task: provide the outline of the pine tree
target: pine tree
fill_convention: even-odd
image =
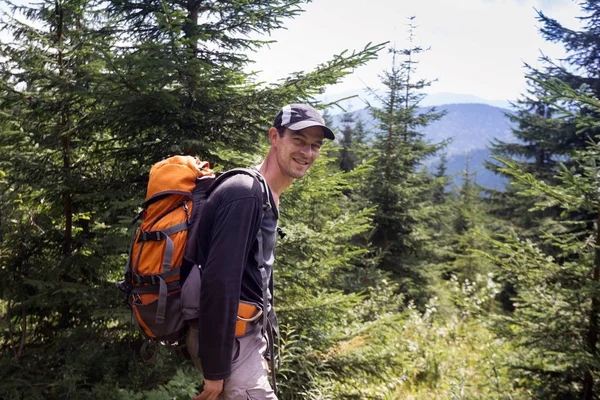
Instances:
[[[1,224],[0,264],[5,276],[0,285],[3,324],[0,345],[13,355],[11,361],[4,359],[8,352],[2,351],[0,396],[9,398],[16,393],[29,398],[76,396],[77,387],[85,380],[80,376],[93,376],[93,364],[97,373],[115,376],[110,363],[112,355],[103,351],[101,343],[115,343],[114,320],[106,311],[117,302],[114,290],[108,282],[115,264],[122,260],[116,252],[119,234],[105,217],[120,199],[118,193],[109,190],[113,171],[104,161],[104,150],[109,139],[105,131],[95,130],[92,121],[102,105],[95,96],[103,65],[98,56],[110,44],[97,29],[101,18],[96,12],[98,4],[92,1],[43,1],[34,6],[13,7],[31,23],[22,22],[8,14],[2,21],[3,28],[12,35],[1,47],[0,83],[3,95],[0,103],[0,167],[5,173],[1,196],[4,209]]]
[[[360,119],[356,120],[354,113],[348,112],[343,115],[341,121],[343,125],[341,133],[342,137],[340,143],[341,147],[340,154],[340,167],[346,172],[351,171],[357,165],[368,161],[370,156],[370,147],[367,141],[367,133],[364,127],[364,122]]]
[[[510,143],[496,141],[492,147],[492,153],[502,158],[508,158],[523,170],[551,184],[561,162],[569,166],[569,159],[578,150],[585,148],[587,138],[595,136],[598,132],[598,127],[579,128],[573,118],[569,116],[557,117],[563,105],[550,103],[546,98],[548,93],[542,82],[557,78],[576,88],[586,84],[586,92],[597,97],[600,93],[600,81],[596,66],[600,60],[597,32],[600,22],[600,5],[595,1],[585,1],[580,4],[584,15],[580,19],[585,23],[580,30],[571,30],[538,10],[538,19],[541,23],[540,33],[547,41],[563,44],[568,55],[564,60],[556,61],[544,56],[542,57],[543,67],[539,69],[526,65],[529,82],[529,90],[514,104],[516,112],[508,117],[517,125],[513,132],[518,140]],[[496,205],[496,214],[515,221],[521,228],[527,230],[543,223],[546,218],[553,218],[557,211],[548,209],[543,212],[531,213],[527,210],[532,206],[520,198],[509,188],[506,192],[492,192],[492,199]],[[488,168],[498,171],[498,167],[488,162]],[[596,116],[595,110],[588,110],[589,116]]]
[[[481,194],[481,187],[475,183],[475,174],[470,171],[469,160],[467,156],[466,167],[463,174],[463,182],[452,205],[453,225],[452,246],[453,256],[448,270],[444,272],[448,275],[454,275],[460,281],[480,282],[486,278],[491,269],[489,264],[485,258],[480,252],[488,247],[482,235],[493,230],[494,225],[491,216],[487,215]]]
[[[247,55],[265,45],[268,41],[250,38],[249,34],[269,34],[272,30],[284,27],[284,21],[299,14],[304,0],[276,0],[244,2],[228,1],[140,1],[119,0],[110,2],[109,10],[119,33],[125,32],[130,44],[109,55],[110,74],[115,84],[112,90],[113,99],[106,120],[109,128],[126,142],[126,155],[145,162],[158,160],[168,154],[191,154],[225,163],[219,156],[220,150],[238,149],[247,152],[256,151],[266,128],[282,105],[298,101],[313,102],[313,96],[322,93],[325,85],[334,83],[350,72],[350,68],[370,60],[381,46],[368,46],[364,50],[350,54],[343,52],[309,72],[299,72],[277,84],[265,87],[254,83],[252,74],[243,71],[251,61]]]
[[[499,325],[501,332],[511,338],[518,347],[519,355],[512,370],[522,385],[533,392],[537,398],[557,399],[572,398],[597,399],[596,379],[599,364],[598,347],[600,300],[596,289],[600,280],[600,254],[597,249],[600,238],[600,205],[598,201],[600,150],[597,136],[589,140],[587,147],[573,153],[569,167],[562,163],[555,177],[556,184],[549,184],[526,172],[510,161],[502,160],[505,167],[503,171],[513,176],[519,184],[520,192],[537,200],[535,207],[540,210],[556,206],[563,211],[554,221],[555,230],[538,232],[551,251],[546,250],[528,239],[505,237],[494,242],[496,249],[492,258],[502,269],[502,278],[514,282],[517,292],[516,301],[517,311],[507,316],[507,321]],[[554,95],[556,104],[569,104],[569,116],[583,129],[595,129],[598,120],[591,116],[600,111],[600,102],[597,97],[591,97],[583,90],[576,92],[565,83],[551,81],[543,84]],[[573,219],[573,215],[590,217]]]
[[[436,167],[436,172],[434,176],[436,181],[432,196],[433,196],[433,204],[440,205],[445,203],[447,198],[446,188],[449,182],[449,177],[446,175],[447,169],[448,158],[446,153],[442,153],[439,162]]]
[[[574,136],[575,127],[573,123],[557,117],[559,112],[558,108],[546,102],[547,91],[535,81],[529,80],[529,90],[515,105],[517,109],[516,113],[507,115],[510,120],[517,125],[512,132],[519,141],[511,143],[495,140],[491,147],[492,155],[503,158],[509,158],[524,171],[532,174],[540,179],[550,183],[554,181],[554,177],[560,161],[565,162],[574,149],[568,143]],[[521,197],[512,186],[508,185],[501,191],[487,190],[495,215],[510,221],[524,233],[536,228],[556,214],[557,210],[547,210],[535,212],[530,212],[535,199]],[[501,168],[495,162],[489,161],[485,165],[496,173],[510,177],[502,173]],[[530,68],[530,77],[537,73]]]
[[[340,167],[343,171],[348,172],[354,169],[355,163],[356,161],[353,152],[354,141],[353,138],[353,132],[351,124],[355,122],[352,113],[345,113],[340,120],[343,125],[342,134],[340,156]]]
[[[386,97],[378,97],[382,107],[371,107],[371,114],[378,123],[378,129],[374,134],[373,153],[378,157],[377,166],[369,176],[366,196],[378,206],[375,217],[376,231],[373,241],[385,251],[382,267],[396,272],[413,284],[422,280],[422,275],[414,266],[418,259],[426,238],[420,235],[432,209],[426,206],[432,201],[425,195],[431,191],[432,180],[426,171],[421,169],[423,161],[437,152],[444,144],[431,144],[426,141],[419,129],[444,116],[433,109],[423,112],[418,111],[419,103],[423,97],[421,90],[432,83],[422,79],[415,79],[416,57],[425,50],[421,47],[413,45],[414,25],[414,18],[410,18],[409,42],[411,47],[401,50],[393,48],[389,51],[393,54],[392,69],[383,73],[382,82],[386,89]],[[397,63],[397,57],[402,57],[402,61]]]
[[[394,294],[395,288],[388,276],[380,270],[372,274],[366,283],[364,262],[369,250],[354,238],[366,235],[371,226],[372,209],[365,208],[345,193],[355,191],[369,169],[367,165],[357,165],[350,173],[339,170],[335,147],[326,145],[322,148],[320,157],[303,179],[299,180],[282,196],[280,225],[286,235],[278,244],[276,275],[275,303],[282,328],[282,353],[283,365],[280,371],[281,398],[294,399],[320,399],[325,395],[335,398],[369,398],[387,393],[390,397],[395,386],[385,384],[399,377],[401,354],[390,350],[390,346],[397,334],[396,329],[401,317],[398,312],[402,298]]]

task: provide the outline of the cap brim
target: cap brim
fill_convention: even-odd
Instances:
[[[335,140],[335,136],[331,130],[327,127],[317,122],[313,121],[301,121],[296,123],[288,125],[286,127],[292,130],[299,130],[314,126],[318,126],[322,128],[323,128],[324,133],[324,137],[331,140]]]

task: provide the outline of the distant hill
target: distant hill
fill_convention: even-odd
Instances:
[[[488,99],[468,94],[442,92],[426,94],[420,104],[425,107],[453,104],[484,104],[505,109],[511,108],[508,100],[496,99]],[[377,99],[376,95],[369,91],[363,89],[359,89],[340,92],[329,92],[325,94],[317,96],[317,100],[323,103],[328,103],[336,101],[340,99],[347,98],[339,103],[341,107],[348,111],[353,111],[360,110],[366,107],[368,103],[374,105],[379,104],[379,100]],[[380,88],[374,92],[380,95],[385,93],[385,89]],[[333,113],[339,112],[339,108],[336,108]]]
[[[468,94],[446,93],[432,93],[434,94],[429,94],[422,100],[420,104],[425,107],[432,106],[452,104],[485,104],[501,108],[507,109],[511,106],[508,100],[491,100]]]
[[[489,158],[490,152],[488,147],[495,138],[504,141],[515,141],[511,128],[511,122],[506,116],[509,110],[484,104],[466,103],[464,104],[448,104],[435,107],[437,111],[446,111],[446,115],[423,129],[426,139],[431,142],[438,142],[448,139],[453,139],[445,150],[448,156],[448,175],[455,175],[465,170],[467,157],[468,157],[470,171],[474,173],[476,182],[484,187],[502,189],[506,181],[483,167],[483,162]],[[375,123],[366,108],[353,112],[356,119],[360,119],[364,122],[367,129],[372,131],[376,129]],[[438,162],[437,158],[428,161],[428,167],[434,169]],[[339,127],[341,115],[336,115],[334,120]],[[459,185],[461,179],[455,179],[454,184]],[[423,107],[420,111],[425,111],[431,107]]]

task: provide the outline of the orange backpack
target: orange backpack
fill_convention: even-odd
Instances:
[[[250,175],[259,181],[266,200],[265,207],[270,207],[266,182],[256,170],[238,168],[225,172],[217,178],[209,164],[190,156],[173,156],[157,163],[151,168],[145,201],[142,205],[142,210],[133,220],[143,220],[134,237],[124,273],[124,280],[116,284],[126,295],[126,300],[132,311],[133,319],[139,330],[150,341],[165,343],[184,343],[187,329],[199,316],[199,303],[201,279],[201,267],[198,263],[197,240],[200,213],[211,191],[228,176],[241,173]],[[256,307],[240,302],[236,332],[245,332],[246,324],[261,317],[262,311]],[[142,356],[148,358],[145,351],[150,342],[146,341],[142,349]]]
[[[182,305],[180,275],[184,262],[195,263],[189,253],[192,249],[187,246],[188,230],[198,217],[203,202],[193,202],[194,192],[205,200],[209,189],[216,177],[209,164],[190,156],[175,156],[156,163],[151,169],[145,201],[142,205],[142,211],[134,218],[134,222],[141,218],[142,222],[134,237],[125,269],[125,280],[118,285],[127,295],[137,327],[146,337],[163,341],[177,341],[182,339],[185,332],[185,320]]]

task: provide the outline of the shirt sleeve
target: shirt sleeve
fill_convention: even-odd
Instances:
[[[211,380],[225,379],[231,375],[231,362],[242,276],[260,224],[261,204],[254,191],[229,185],[227,181],[221,185],[228,191],[226,196],[218,196],[212,228],[210,246],[203,269],[200,300],[199,339],[199,353],[205,378]]]

